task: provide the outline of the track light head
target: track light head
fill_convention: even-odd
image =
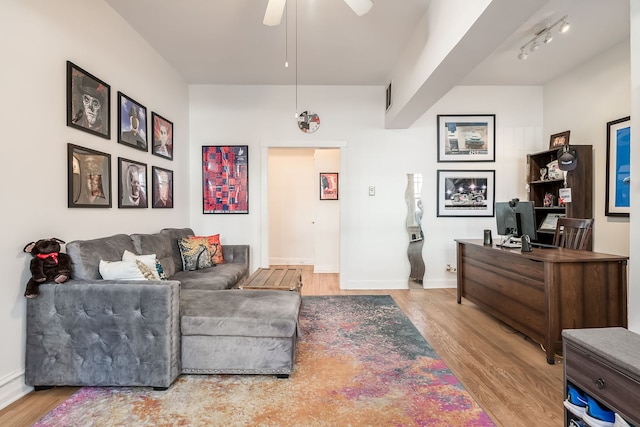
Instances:
[[[570,25],[567,20],[568,16],[566,15],[550,25],[547,24],[542,30],[536,32],[530,40],[521,46],[519,54],[517,55],[518,59],[523,60],[528,57],[526,50],[533,52],[537,51],[540,47],[540,41],[542,38],[543,43],[546,44],[550,43],[553,39],[552,29],[559,27],[559,33],[564,33],[568,31],[570,27]]]

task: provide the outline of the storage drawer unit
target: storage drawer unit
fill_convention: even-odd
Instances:
[[[640,427],[640,336],[623,328],[593,328],[589,329],[563,330],[564,356],[564,395],[566,396],[568,383],[572,384],[624,418],[630,423]],[[573,416],[565,410],[565,427]]]

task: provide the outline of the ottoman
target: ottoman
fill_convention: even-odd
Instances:
[[[196,290],[182,290],[180,296],[181,312],[181,349],[182,373],[189,374],[270,374],[287,378],[293,370],[298,332],[298,317],[302,297],[296,292],[286,292],[274,290],[222,290],[218,291]]]

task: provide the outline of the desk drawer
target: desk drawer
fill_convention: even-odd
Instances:
[[[579,348],[571,345],[565,345],[565,365],[567,378],[584,391],[613,410],[622,414],[628,419],[636,423],[640,422],[640,410],[638,406],[637,397],[640,392],[640,382],[612,368],[602,361],[584,352]]]

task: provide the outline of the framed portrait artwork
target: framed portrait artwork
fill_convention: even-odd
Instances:
[[[152,168],[152,208],[173,208],[173,171],[154,166]]]
[[[565,131],[563,132],[551,135],[549,149],[559,148],[565,145],[569,145],[570,131]]]
[[[173,123],[153,111],[151,114],[152,128],[152,154],[171,160],[173,160]]]
[[[248,146],[244,145],[237,146],[202,146],[203,214],[249,214],[248,183]]]
[[[437,115],[438,162],[495,162],[495,115],[490,113],[485,115]]]
[[[148,151],[147,134],[147,120],[146,107],[127,96],[121,92],[118,92],[118,142],[143,151]]]
[[[109,140],[111,136],[110,115],[110,86],[93,75],[67,60],[67,126],[75,128],[95,135]]]
[[[495,170],[437,170],[437,217],[494,217]]]
[[[339,186],[338,177],[338,173],[319,173],[320,181],[320,200],[338,200],[338,184]]]
[[[625,117],[607,123],[606,180],[605,215],[610,216],[629,217],[630,211],[630,117]]]
[[[148,208],[147,195],[147,168],[146,164],[118,157],[118,208]]]
[[[68,208],[109,208],[112,206],[111,191],[111,157],[109,154],[97,151],[71,144],[68,144]]]

